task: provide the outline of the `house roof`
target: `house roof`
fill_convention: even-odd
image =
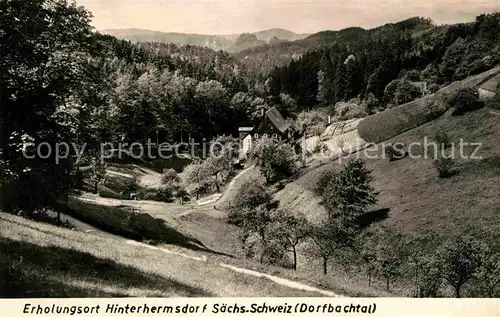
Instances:
[[[249,132],[253,131],[254,127],[239,127],[238,131],[241,132]]]
[[[285,120],[279,112],[274,106],[273,108],[272,108],[266,112],[266,115],[276,128],[282,133],[283,133],[289,128],[291,124]]]

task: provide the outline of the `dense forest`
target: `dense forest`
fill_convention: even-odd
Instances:
[[[352,28],[337,32],[321,32],[306,39],[288,43],[276,43],[276,47],[296,45],[310,49],[306,54],[281,67],[277,67],[269,74],[249,70],[244,60],[225,52],[193,46],[178,47],[172,44],[146,43],[134,44],[95,32],[90,24],[91,13],[67,0],[25,1],[9,1],[0,3],[0,103],[0,134],[2,194],[11,209],[32,211],[38,207],[50,206],[71,188],[75,164],[73,155],[69,155],[55,163],[56,153],[52,152],[34,159],[25,159],[25,143],[48,144],[53,150],[59,143],[87,144],[87,150],[97,149],[102,142],[147,142],[148,140],[178,142],[189,137],[197,139],[236,134],[238,126],[258,123],[261,110],[275,106],[288,118],[304,110],[320,106],[332,106],[334,111],[337,102],[356,98],[368,113],[384,107],[409,101],[419,95],[408,82],[421,80],[437,86],[481,71],[498,62],[500,54],[499,31],[500,14],[480,15],[474,23],[435,28],[429,19],[416,18],[367,31],[359,28]]]
[[[457,80],[461,80],[470,75],[479,73],[490,68],[498,62],[500,57],[499,26],[500,14],[479,15],[474,23],[437,27],[432,27],[427,19],[414,18],[395,26],[391,25],[368,31],[361,29],[351,29],[351,34],[325,47],[309,51],[301,58],[281,67],[275,67],[270,76],[270,94],[288,93],[297,101],[301,109],[306,109],[321,105],[333,105],[337,102],[356,98],[369,100],[369,107],[391,104],[399,104],[410,101],[418,95],[407,82],[426,82],[429,89]],[[376,109],[367,109],[371,112]]]
[[[264,83],[247,71],[244,65],[225,52],[194,46],[178,47],[172,44],[146,43],[135,44],[96,32],[90,24],[92,14],[71,1],[61,0],[34,1],[10,1],[0,3],[0,74],[0,137],[2,185],[2,201],[9,204],[7,209],[32,211],[39,207],[52,206],[61,195],[68,193],[74,172],[74,149],[69,149],[70,155],[55,162],[57,154],[52,151],[28,160],[24,152],[26,143],[47,144],[49,149],[55,149],[58,144],[85,144],[87,151],[98,150],[102,142],[139,142],[145,144],[148,140],[177,143],[190,137],[198,140],[237,133],[238,126],[250,124],[265,109],[270,107]],[[273,101],[292,107],[294,100],[283,94]]]

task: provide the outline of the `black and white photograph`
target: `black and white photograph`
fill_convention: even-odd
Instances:
[[[496,0],[268,0],[0,0],[0,299],[142,298],[179,298],[370,298],[368,306],[337,306],[344,313],[375,313],[376,298],[492,299],[500,297],[500,1]],[[204,313],[273,313],[265,306],[218,306],[182,311],[189,316]],[[47,310],[27,300],[18,314],[63,313],[55,306]],[[338,313],[334,305],[320,308],[296,305],[294,313]],[[84,313],[129,313],[119,304]],[[291,300],[278,312],[290,314]],[[174,313],[165,309],[158,314]]]

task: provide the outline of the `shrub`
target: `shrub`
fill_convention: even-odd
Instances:
[[[127,195],[138,190],[139,186],[138,184],[139,182],[138,177],[135,175],[134,177],[130,178],[125,181],[125,185],[124,194]]]
[[[335,104],[335,112],[337,116],[340,121],[352,119],[357,118],[362,118],[368,115],[367,114],[364,104],[363,106],[359,101],[354,99],[347,102],[339,102]]]
[[[179,200],[181,204],[183,204],[190,201],[190,196],[188,191],[184,188],[180,188],[176,191],[175,196],[175,197]]]
[[[446,178],[454,175],[454,171],[455,172],[453,168],[454,164],[453,160],[450,158],[444,158],[442,157],[437,159],[433,162],[438,172],[439,177],[442,178]]]
[[[448,100],[448,105],[454,109],[453,115],[459,115],[467,112],[476,110],[484,107],[484,103],[479,99],[479,95],[476,89],[470,88],[462,88],[455,93],[450,96]]]
[[[439,84],[433,83],[431,84],[427,87],[427,90],[431,93],[436,93],[440,88]]]
[[[446,149],[450,147],[452,142],[449,136],[445,131],[441,130],[436,134],[435,138],[436,143],[442,148]]]
[[[174,200],[173,188],[168,186],[164,186],[160,188],[159,187],[157,194],[157,201],[166,202],[173,202]]]
[[[397,151],[394,146],[395,145],[390,144],[386,146],[385,145],[384,152],[389,161],[395,161],[404,157],[404,152],[400,151]]]
[[[150,189],[142,190],[142,191],[138,193],[137,198],[143,200],[149,200],[154,201],[165,202],[169,203],[174,201],[174,191],[172,187],[166,186],[164,186],[158,189]]]
[[[402,81],[401,81],[397,87],[395,92],[393,101],[395,105],[399,105],[410,102],[416,98],[421,96],[421,92],[420,89],[415,86],[408,81],[404,80]]]
[[[166,185],[169,184],[179,183],[181,180],[179,176],[175,170],[171,168],[169,169],[164,169],[162,176],[162,181],[161,179],[162,184]]]

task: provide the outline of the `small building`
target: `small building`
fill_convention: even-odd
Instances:
[[[277,109],[274,107],[263,113],[261,123],[256,127],[240,127],[238,131],[239,135],[240,148],[239,159],[240,162],[246,160],[248,154],[252,147],[253,143],[257,138],[265,136],[272,137],[282,140],[290,138],[289,128],[291,124],[284,119]]]
[[[266,135],[269,137],[273,137],[281,139],[286,139],[290,138],[289,131],[291,124],[285,120],[277,109],[274,107],[267,111],[263,117],[261,122],[255,130],[254,137]]]
[[[253,137],[252,132],[253,134],[254,127],[240,127],[239,130],[240,153],[239,157],[241,159],[245,157],[246,157],[252,146]]]

